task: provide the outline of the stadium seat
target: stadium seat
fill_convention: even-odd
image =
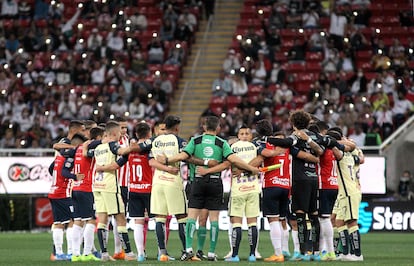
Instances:
[[[228,96],[227,99],[227,105],[226,105],[228,110],[232,109],[238,106],[241,102],[242,101],[242,97],[240,96]]]

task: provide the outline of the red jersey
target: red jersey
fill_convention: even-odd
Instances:
[[[264,188],[271,187],[278,187],[288,189],[290,189],[291,171],[291,161],[290,150],[286,149],[285,153],[281,155],[275,156],[276,157],[265,158],[264,162],[264,166],[268,166],[276,164],[281,164],[281,168],[267,172],[265,172],[264,177]],[[273,150],[276,148],[272,144],[266,143],[266,149]]]
[[[319,187],[321,189],[338,189],[337,172],[337,165],[335,157],[333,151],[329,149],[326,149],[324,153],[320,158],[319,169],[319,174],[320,178]]]
[[[153,174],[152,169],[148,161],[148,154],[142,154],[135,152],[129,154],[128,162],[129,164],[129,191],[136,193],[150,193],[151,191]]]
[[[68,178],[63,177],[62,173],[62,169],[65,162],[65,157],[61,155],[59,155],[55,157],[53,172],[53,178],[52,185],[49,192],[48,197],[48,198],[53,199],[60,199],[67,198],[71,197],[71,187],[73,180]]]
[[[127,163],[118,169],[117,172],[118,182],[119,186],[124,187],[128,187],[129,176],[129,172],[128,161]],[[123,135],[125,136],[122,136],[119,142],[120,146],[123,147],[128,147],[129,145],[129,136],[127,135]]]
[[[92,173],[93,171],[92,158],[83,156],[83,144],[82,144],[77,147],[74,159],[74,163],[73,170],[74,174],[76,174],[80,173],[84,174],[84,179],[80,181],[75,181],[73,187],[73,191],[93,192],[92,191],[92,183],[93,177]]]

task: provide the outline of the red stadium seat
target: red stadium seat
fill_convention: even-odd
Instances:
[[[228,110],[238,106],[241,102],[242,101],[242,97],[240,96],[228,96],[227,99],[227,108]]]
[[[248,87],[248,91],[249,95],[256,95],[260,94],[264,90],[262,85],[257,85],[249,84]]]

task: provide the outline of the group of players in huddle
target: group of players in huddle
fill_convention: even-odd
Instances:
[[[157,260],[162,261],[175,260],[168,254],[167,247],[169,221],[172,215],[177,219],[179,236],[182,246],[181,261],[218,260],[215,252],[219,232],[218,219],[223,203],[223,185],[221,177],[222,170],[231,169],[232,177],[228,211],[231,223],[229,234],[231,252],[225,256],[225,261],[238,262],[243,218],[247,219],[250,250],[248,261],[253,262],[262,257],[257,251],[259,233],[257,222],[261,208],[270,225],[270,237],[274,252],[271,256],[263,259],[270,262],[324,260],[362,261],[360,236],[357,221],[361,195],[358,176],[359,166],[364,161],[362,151],[356,147],[353,141],[345,138],[340,128],[328,126],[324,121],[316,121],[309,113],[299,110],[291,113],[290,121],[294,130],[288,137],[279,132],[274,133],[271,123],[266,120],[259,120],[255,126],[256,135],[253,139],[253,129],[243,126],[239,129],[237,138],[227,141],[217,136],[220,129],[220,119],[212,115],[203,119],[203,134],[191,138],[188,142],[178,136],[180,121],[179,117],[168,115],[153,134],[150,126],[144,122],[136,123],[134,130],[135,136],[129,140],[127,133],[127,122],[121,118],[99,125],[91,121],[70,121],[68,137],[53,146],[58,152],[50,168],[53,180],[49,196],[54,217],[52,228],[54,251],[51,258],[55,260],[88,261],[112,261],[116,259],[146,261],[145,243],[149,217],[155,219],[155,231],[158,245]],[[133,232],[137,255],[132,251],[127,228],[126,212],[134,222]],[[113,257],[108,254],[108,229],[110,222],[114,231],[115,251]],[[210,243],[208,253],[203,253],[207,230],[207,219],[210,223]],[[289,225],[291,230],[294,248],[292,255],[289,251]],[[100,252],[93,246],[96,226]],[[64,232],[66,226],[67,254],[63,252]],[[193,252],[193,241],[197,231],[197,249]],[[341,255],[335,254],[335,246],[341,246]],[[181,169],[188,166],[187,175]]]

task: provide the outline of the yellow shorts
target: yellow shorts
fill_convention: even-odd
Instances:
[[[359,206],[361,202],[362,195],[360,193],[357,193],[344,197],[338,199],[338,210],[336,219],[346,221],[344,222],[351,220],[358,220],[359,212]]]
[[[151,213],[157,215],[169,215],[186,214],[187,212],[186,199],[184,190],[176,187],[161,185],[163,184],[156,184],[152,186],[150,206]]]
[[[260,197],[258,193],[247,193],[249,194],[234,196],[235,197],[230,197],[229,206],[229,216],[239,217],[243,217],[244,216],[249,218],[254,217],[258,217],[260,214]]]
[[[334,206],[333,204],[332,214],[333,214],[337,215],[339,211],[339,202],[338,197],[335,201]]]
[[[108,215],[112,215],[121,213],[125,213],[125,207],[120,193],[107,192],[95,191],[94,193],[93,191],[96,208],[96,213],[107,213]]]

